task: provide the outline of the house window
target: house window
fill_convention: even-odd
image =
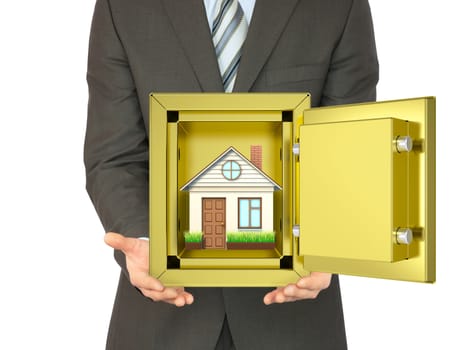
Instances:
[[[239,229],[260,229],[262,226],[262,198],[238,198],[238,210],[239,214],[238,219]]]
[[[222,169],[222,173],[224,177],[228,180],[234,180],[238,178],[240,176],[241,170],[239,163],[233,160],[228,160],[223,164]]]

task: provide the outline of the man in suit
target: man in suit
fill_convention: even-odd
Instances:
[[[153,147],[153,140],[148,140],[148,97],[150,92],[224,92],[210,30],[210,0],[97,0],[91,31],[87,78],[90,92],[85,150],[87,189],[106,231],[122,233],[105,235],[106,243],[115,248],[115,256],[122,269],[107,342],[108,349],[336,349],[346,349],[346,343],[338,277],[316,272],[284,288],[168,288],[148,274],[148,243],[140,238],[148,235],[148,146]],[[242,48],[240,64],[235,81],[234,92],[311,92],[312,106],[352,103],[375,100],[378,66],[371,17],[368,0],[240,0],[248,21],[248,33]]]

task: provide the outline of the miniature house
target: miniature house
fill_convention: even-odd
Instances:
[[[189,191],[189,232],[202,232],[204,239],[204,248],[211,249],[226,249],[226,233],[241,232],[257,233],[264,232],[273,232],[273,214],[274,192],[282,188],[262,171],[262,146],[251,146],[251,159],[248,159],[233,147],[230,147],[182,187],[180,191]]]

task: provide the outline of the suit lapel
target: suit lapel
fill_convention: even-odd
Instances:
[[[213,46],[210,30],[207,22],[205,8],[202,0],[163,0],[162,2],[167,11],[175,32],[179,39],[189,61],[199,82],[202,91],[211,92],[220,92],[224,91],[216,57]]]
[[[247,37],[242,50],[242,56],[234,87],[234,91],[240,91],[245,92],[249,91],[276,44],[296,5],[299,0],[287,0],[283,1],[271,0],[257,0],[255,6],[252,19],[248,31]]]

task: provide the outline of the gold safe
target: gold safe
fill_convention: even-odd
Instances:
[[[150,274],[167,286],[280,286],[292,283],[313,271],[422,282],[435,282],[435,98],[431,97],[315,108],[311,108],[310,95],[306,93],[181,93],[158,93],[150,95]],[[262,226],[264,236],[273,234],[273,247],[247,245],[241,249],[229,242],[240,234],[256,239]],[[205,206],[220,202],[218,227],[213,224],[213,230],[220,230],[219,246],[213,244],[211,226],[202,224]],[[258,144],[262,153],[260,165],[249,160],[246,154]],[[194,231],[197,248],[189,248],[190,231]]]

